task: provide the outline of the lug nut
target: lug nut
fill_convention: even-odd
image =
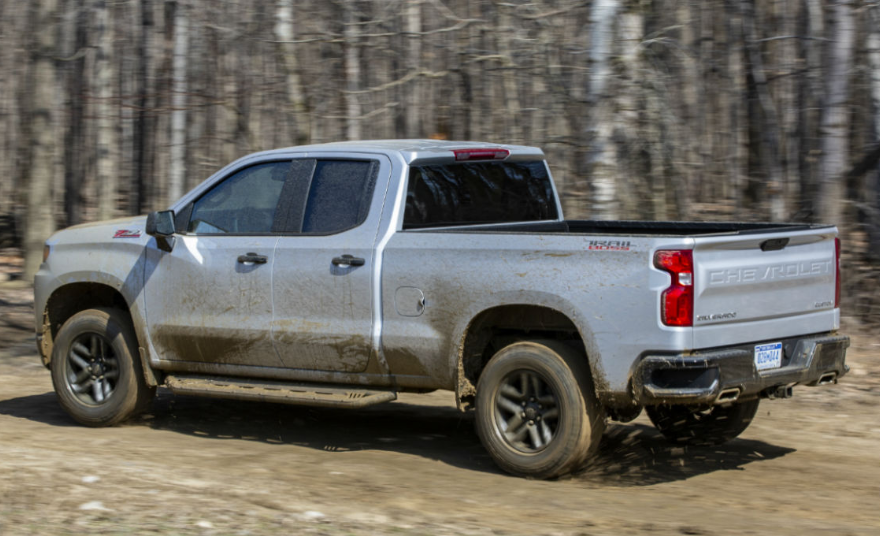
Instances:
[[[531,420],[527,422],[529,426],[534,426],[534,422],[535,421]]]
[[[525,412],[521,412],[521,415],[520,413],[521,418],[525,418],[526,417],[526,413]]]
[[[526,406],[526,402],[524,401],[522,401],[521,404],[522,407],[525,407]]]

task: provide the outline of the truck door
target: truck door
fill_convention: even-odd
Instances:
[[[390,175],[390,160],[374,155],[344,158],[317,155],[313,158],[296,162],[294,166],[310,166],[313,171],[308,185],[303,190],[303,203],[292,202],[286,232],[278,240],[273,268],[274,308],[272,339],[280,359],[287,368],[319,371],[360,372],[366,368],[371,353],[375,298],[374,249],[384,198]]]
[[[148,261],[145,293],[147,325],[153,347],[160,359],[186,363],[181,368],[193,368],[207,372],[219,369],[218,365],[281,366],[271,341],[270,330],[272,315],[272,265],[277,235],[272,233],[281,194],[292,166],[288,160],[265,162],[236,169],[181,212],[182,226],[170,253],[148,245]]]

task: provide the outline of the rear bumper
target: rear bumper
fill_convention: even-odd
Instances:
[[[850,342],[849,337],[832,334],[825,334],[759,342],[674,355],[645,355],[637,366],[633,378],[633,394],[639,405],[668,404],[712,404],[765,396],[784,395],[793,385],[816,385],[834,382],[846,373],[845,354]],[[782,342],[783,353],[781,368],[759,372],[754,365],[754,346],[766,342]]]

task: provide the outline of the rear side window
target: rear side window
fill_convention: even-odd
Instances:
[[[550,179],[543,161],[528,162],[473,162],[457,164],[415,166],[410,169],[404,218],[404,228],[550,220],[557,219],[558,215]]]
[[[366,219],[371,202],[378,172],[378,163],[370,161],[332,160],[318,160],[311,183],[302,224],[302,233],[325,234],[337,233],[358,226]]]
[[[252,166],[237,172],[227,178],[194,203],[187,231],[198,234],[263,234],[271,232],[279,198],[290,168],[290,162],[272,162]]]

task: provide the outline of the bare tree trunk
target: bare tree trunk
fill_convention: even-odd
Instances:
[[[30,144],[33,156],[29,170],[27,194],[27,221],[24,238],[24,278],[31,282],[41,263],[44,242],[54,230],[52,191],[55,154],[53,123],[53,108],[55,104],[55,66],[52,58],[55,54],[56,34],[57,0],[40,0],[35,9],[35,47],[33,51],[31,68],[32,86],[30,113]]]
[[[870,31],[867,42],[870,79],[870,88],[873,111],[873,119],[875,139],[880,141],[880,5],[875,5],[873,8],[868,10]]]
[[[300,76],[297,52],[293,43],[295,37],[293,12],[294,4],[293,0],[277,0],[275,35],[279,42],[278,46],[285,67],[287,78],[286,87],[289,107],[294,114],[295,143],[300,144],[307,143],[310,137],[309,132],[310,120],[305,103],[304,93]]]
[[[869,34],[867,40],[869,70],[871,74],[870,79],[870,90],[873,112],[873,129],[874,141],[880,144],[880,5],[876,5],[868,11],[868,19]],[[874,166],[873,170],[868,173],[867,190],[869,213],[868,217],[869,257],[876,262],[880,257],[880,166]]]
[[[419,34],[422,30],[422,23],[421,0],[408,0],[405,11],[406,55],[406,66],[407,74],[418,72],[421,68],[421,44],[422,38]],[[408,84],[408,89],[405,95],[405,137],[410,138],[423,137],[420,121],[420,116],[424,103],[419,100],[419,91],[423,82],[417,77]]]
[[[851,72],[855,31],[851,0],[837,0],[828,4],[826,13],[829,26],[828,60],[825,74],[826,100],[821,122],[821,144],[820,177],[817,199],[818,214],[821,222],[842,226],[843,222],[843,205],[846,194],[845,173],[847,169],[849,151],[848,132],[849,123],[848,118],[849,79]]]
[[[110,22],[109,9],[105,0],[96,0],[94,4],[95,30],[98,47],[96,52],[95,71],[97,100],[96,111],[98,119],[97,156],[96,160],[98,203],[98,219],[102,220],[111,218],[115,215],[117,198],[117,168],[113,149],[115,124],[114,115],[116,108],[111,101],[112,97],[113,73],[112,59],[113,36],[114,32]]]
[[[168,202],[174,201],[182,196],[186,170],[186,126],[188,39],[188,6],[184,0],[177,0],[174,16],[174,41],[172,71],[172,96],[171,137],[169,175]]]
[[[641,78],[639,53],[644,31],[644,18],[637,8],[620,14],[618,18],[618,48],[615,52],[617,56],[619,80],[613,100],[614,115],[612,141],[617,147],[614,166],[607,171],[617,190],[636,191],[641,187],[649,186],[652,180],[662,176],[661,166],[652,157],[654,143],[659,136],[655,136],[657,124],[640,126],[640,118],[645,114],[644,105],[644,84]],[[623,195],[618,201],[623,213],[631,214],[641,212],[646,216],[649,211],[639,211],[638,206],[641,201],[637,196]]]
[[[763,190],[769,199],[770,207],[770,217],[772,221],[783,221],[786,216],[785,201],[783,185],[783,171],[780,164],[780,137],[775,103],[770,93],[762,58],[757,43],[757,34],[755,26],[754,0],[742,0],[741,5],[743,19],[744,41],[749,65],[760,110],[752,119],[754,127],[759,127],[761,135],[758,149],[762,163],[762,167],[768,178],[768,183]]]
[[[617,190],[615,179],[615,163],[613,155],[612,132],[610,113],[606,97],[607,86],[611,78],[610,57],[614,35],[613,26],[621,3],[617,0],[594,0],[591,13],[590,63],[591,71],[588,85],[587,100],[589,117],[585,135],[591,145],[588,154],[591,180],[593,191],[593,207],[592,214],[599,219],[618,219]]]
[[[345,93],[346,113],[346,139],[351,140],[361,139],[361,109],[358,95],[354,92],[360,90],[360,70],[359,47],[356,41],[358,33],[356,9],[354,0],[346,0],[345,9],[344,45],[345,49],[345,75],[347,92]]]
[[[69,15],[69,23],[73,28],[73,37],[71,45],[66,51],[68,58],[62,71],[66,71],[66,90],[68,117],[63,153],[64,177],[65,177],[64,202],[67,226],[74,225],[83,222],[83,186],[85,171],[85,156],[82,146],[84,135],[84,94],[86,89],[85,68],[85,53],[87,42],[88,20],[84,0],[78,0],[68,3]]]
[[[512,51],[512,40],[515,34],[514,19],[509,12],[510,8],[502,8],[505,13],[499,18],[503,28],[499,36],[499,52],[503,57],[502,71],[504,94],[504,117],[506,124],[504,131],[510,141],[507,143],[524,143],[521,125],[525,118],[522,113],[518,89],[516,82],[517,70]]]
[[[804,79],[793,74],[799,66],[796,61],[797,53],[797,39],[786,39],[782,44],[782,66],[785,73],[792,73],[781,80],[781,102],[784,161],[784,174],[783,193],[786,199],[785,205],[790,213],[796,211],[792,208],[798,206],[796,192],[799,193],[798,164],[800,149],[798,125],[798,104],[796,82]],[[800,16],[802,5],[798,0],[786,0],[782,6],[783,30],[784,36],[797,35],[797,21]]]
[[[140,214],[146,206],[148,193],[147,186],[147,161],[148,153],[147,144],[150,120],[147,113],[148,103],[148,93],[149,67],[151,48],[151,34],[153,27],[153,19],[151,5],[151,0],[139,0],[138,27],[136,31],[138,36],[135,78],[136,98],[135,97],[136,115],[134,122],[133,143],[133,177],[134,183],[131,188],[129,200],[129,212],[133,214]]]

